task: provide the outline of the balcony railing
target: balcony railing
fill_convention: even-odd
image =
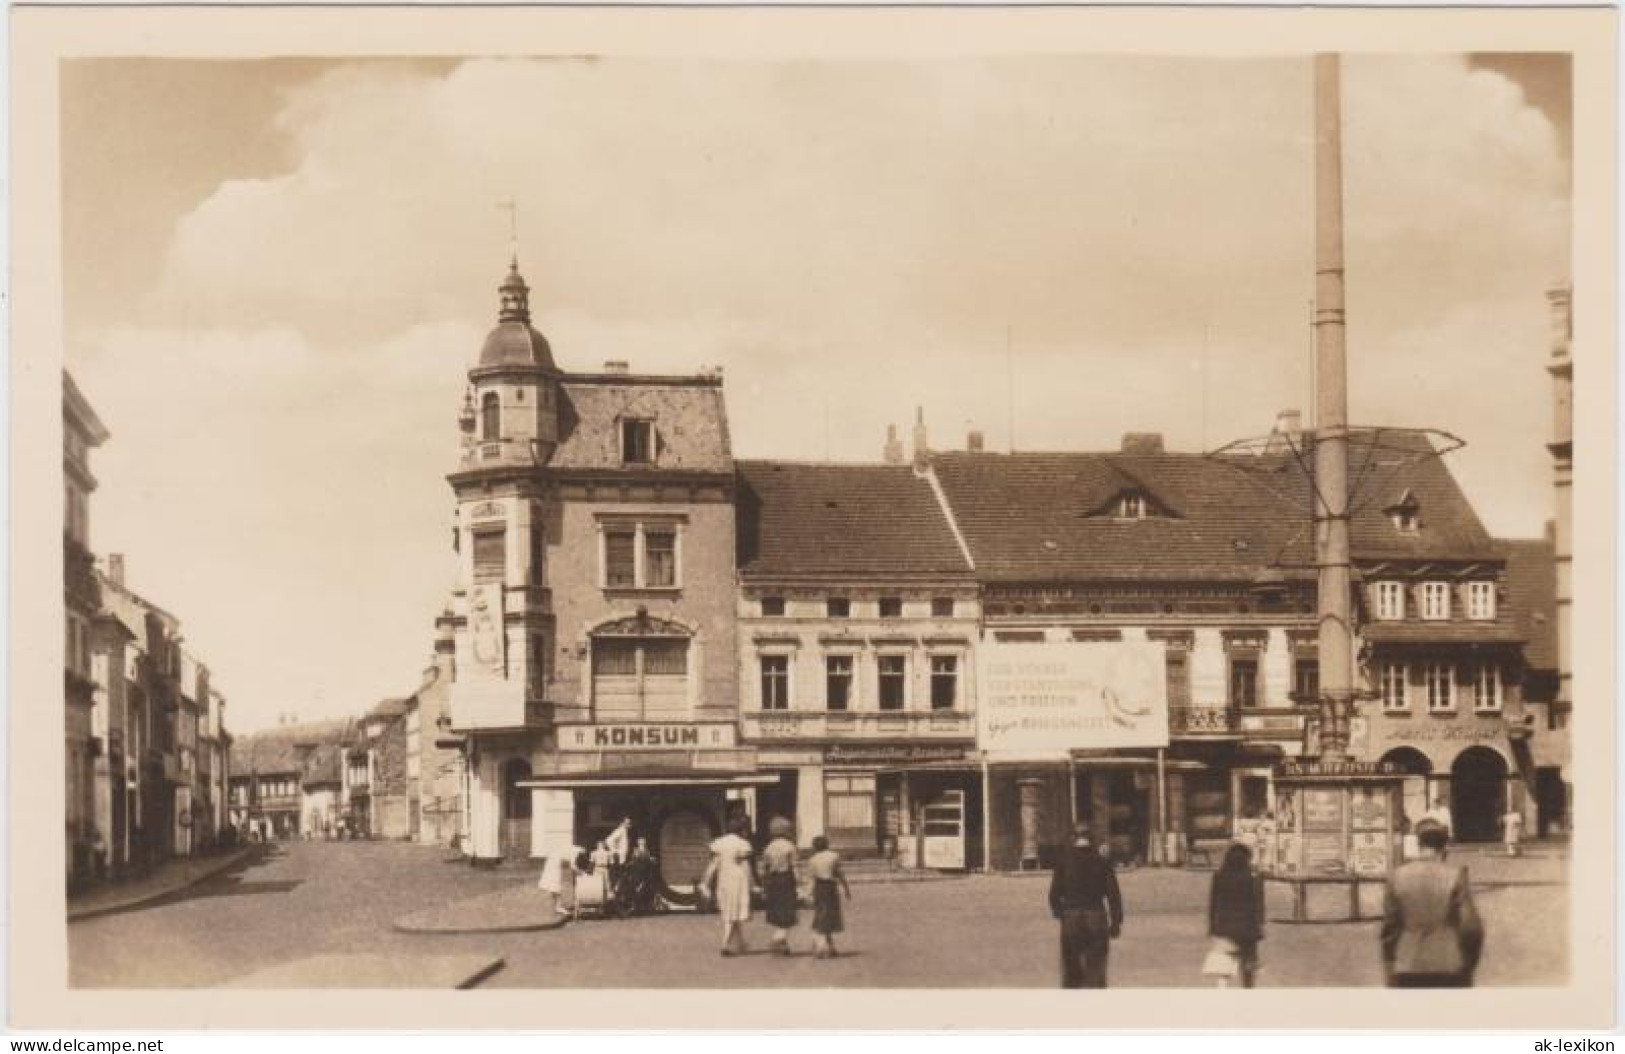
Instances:
[[[1170,708],[1170,734],[1177,737],[1234,736],[1240,732],[1239,714],[1235,709],[1227,706],[1175,706]]]
[[[966,711],[876,711],[842,712],[784,710],[780,711],[753,711],[742,714],[743,736],[748,741],[786,741],[893,739],[969,739],[975,735],[974,715]]]

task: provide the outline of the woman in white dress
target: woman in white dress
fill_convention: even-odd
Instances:
[[[753,850],[748,838],[750,828],[749,819],[741,814],[729,823],[729,832],[711,842],[712,859],[702,880],[702,888],[714,888],[716,906],[723,923],[722,956],[731,956],[747,950],[742,925],[750,919],[753,878],[750,860]]]

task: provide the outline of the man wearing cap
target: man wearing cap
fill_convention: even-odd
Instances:
[[[1111,865],[1092,844],[1087,825],[1081,823],[1076,826],[1074,842],[1058,856],[1049,889],[1049,902],[1052,913],[1061,923],[1062,987],[1067,988],[1105,988],[1109,941],[1119,937],[1123,920],[1123,909],[1118,884]]]
[[[1442,824],[1426,818],[1415,825],[1419,858],[1399,865],[1388,878],[1380,940],[1386,981],[1390,987],[1470,987],[1482,952],[1485,931],[1472,897],[1466,869],[1445,863],[1448,832]]]

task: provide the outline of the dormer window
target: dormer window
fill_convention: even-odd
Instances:
[[[1130,491],[1119,495],[1115,516],[1120,519],[1131,519],[1136,520],[1145,518],[1147,514],[1147,505],[1144,495],[1138,492]]]
[[[1411,491],[1406,491],[1398,501],[1384,510],[1395,529],[1403,533],[1414,533],[1420,529],[1420,505]]]
[[[1405,591],[1402,583],[1395,581],[1382,581],[1375,584],[1376,610],[1377,619],[1385,621],[1401,620],[1405,618]]]
[[[1496,591],[1494,582],[1478,581],[1467,584],[1467,600],[1468,618],[1476,620],[1493,620],[1496,616]]]
[[[654,430],[652,420],[624,419],[621,423],[622,461],[626,464],[652,464],[654,460]]]

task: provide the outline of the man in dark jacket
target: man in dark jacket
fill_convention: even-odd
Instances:
[[[1470,987],[1483,949],[1484,930],[1472,897],[1466,869],[1444,863],[1449,832],[1440,824],[1426,818],[1415,826],[1421,857],[1395,868],[1388,880],[1380,939],[1385,974],[1390,987]]]
[[[1080,823],[1076,828],[1074,844],[1058,855],[1049,890],[1049,903],[1052,914],[1061,922],[1062,987],[1067,988],[1105,988],[1109,941],[1119,936],[1123,919],[1121,896],[1112,866],[1092,845],[1087,826]]]

